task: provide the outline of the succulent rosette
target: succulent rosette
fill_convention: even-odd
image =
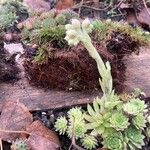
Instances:
[[[145,137],[144,136],[142,133],[142,130],[140,130],[133,126],[128,127],[124,132],[125,134],[126,145],[127,144],[130,150],[141,149],[144,144],[144,141],[143,141]]]
[[[83,120],[84,118],[83,114],[81,110],[81,107],[77,107],[73,108],[68,111],[68,115],[69,121],[78,121],[78,122]]]
[[[80,122],[77,121],[72,122],[74,123],[71,122],[69,126],[68,125],[68,129],[67,132],[69,137],[72,138],[74,135],[75,139],[83,138],[87,130],[86,129],[84,121],[78,121]]]
[[[141,99],[135,98],[133,99],[132,99],[128,102],[125,104],[124,104],[123,108],[124,112],[128,113],[127,114],[135,116],[141,113],[143,113],[147,111],[146,107],[147,109],[147,106],[144,101],[139,100]]]
[[[106,112],[102,114],[101,112],[102,108],[102,106],[100,110],[100,107],[95,103],[97,102],[93,102],[93,109],[89,104],[87,108],[88,109],[88,113],[90,114],[85,114],[84,116],[85,120],[89,123],[86,124],[86,128],[90,130],[92,130],[92,135],[102,134],[104,133],[106,128],[110,127],[109,119],[111,115],[111,112]]]
[[[110,121],[111,127],[112,127],[118,131],[122,130],[122,131],[128,127],[129,125],[129,119],[121,112],[116,112],[114,113],[113,113],[110,119]]]
[[[147,123],[145,116],[142,114],[140,114],[138,115],[133,118],[132,119],[133,124],[136,128],[140,129],[144,129],[142,128],[146,127],[146,121]]]
[[[94,136],[90,135],[85,135],[85,137],[81,140],[82,144],[83,147],[90,150],[96,148],[96,147],[98,144],[97,145],[97,140]]]
[[[59,131],[60,135],[63,134],[61,135],[65,134],[66,130],[67,130],[67,126],[68,122],[66,118],[67,117],[60,117],[60,119],[59,117],[55,123],[55,127],[56,131]]]
[[[105,149],[106,148],[110,150],[123,150],[124,148],[123,136],[121,132],[118,132],[114,130],[115,131],[111,132],[108,134],[107,135],[104,139],[103,144]]]
[[[68,113],[69,123],[67,131],[69,137],[72,138],[74,136],[75,136],[75,140],[76,139],[84,137],[84,133],[85,134],[87,130],[85,126],[85,123],[83,114],[80,107],[76,107],[71,109],[70,110]]]
[[[11,148],[11,150],[29,150],[30,149],[27,145],[25,140],[20,139],[16,139],[16,141],[12,143]]]

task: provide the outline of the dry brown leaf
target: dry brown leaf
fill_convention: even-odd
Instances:
[[[149,11],[150,12],[150,8],[148,8],[148,10],[145,8],[138,14],[138,16],[137,17],[140,22],[144,24],[146,24],[150,26],[150,14],[147,12]]]
[[[9,101],[3,106],[2,111],[0,118],[0,132],[0,138],[6,141],[9,140],[14,140],[19,137],[19,133],[2,132],[2,130],[6,131],[24,131],[28,125],[30,125],[33,121],[32,114],[28,111],[27,107],[23,106],[25,105],[17,101]]]
[[[33,133],[42,137],[46,139],[52,143],[52,142],[55,143],[55,144],[60,146],[60,143],[58,138],[55,132],[51,130],[50,130],[46,127],[39,121],[37,120],[38,121],[34,121],[31,125],[27,127],[26,131],[33,134]]]
[[[31,133],[31,134],[26,142],[29,147],[33,150],[58,150],[59,149],[59,145],[56,144],[44,137],[40,135],[35,133]]]
[[[74,1],[72,0],[59,0],[58,3],[57,3],[55,8],[59,10],[70,8],[74,5]]]

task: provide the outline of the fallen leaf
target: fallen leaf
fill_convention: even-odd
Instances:
[[[146,24],[150,26],[150,14],[149,15],[148,11],[150,12],[150,8],[148,8],[148,10],[145,8],[137,15],[137,18],[141,23]]]
[[[29,147],[33,150],[58,150],[59,149],[59,145],[56,144],[44,137],[40,135],[35,133],[31,133],[31,134],[26,142],[28,146]]]
[[[4,140],[4,141],[11,140],[16,140],[16,138],[18,138],[20,134],[18,133],[10,133],[9,131],[23,131],[27,128],[26,127],[30,125],[33,121],[32,114],[28,111],[27,107],[23,104],[17,101],[12,101],[14,100],[10,101],[9,101],[3,106],[2,111],[0,118],[0,138]],[[6,132],[3,132],[1,131],[5,131]]]
[[[128,8],[124,9],[126,12],[126,20],[128,23],[129,24],[133,26],[141,26],[141,24],[137,18],[135,10],[132,8]]]
[[[37,121],[39,120],[35,121],[30,125],[27,127],[26,131],[30,133],[35,134],[46,139],[52,143],[52,142],[56,144],[56,145],[60,145],[59,139],[58,138],[55,132],[51,130],[50,130],[46,127],[39,121]]]
[[[59,10],[70,8],[74,5],[74,1],[72,0],[59,0],[58,3],[57,3],[55,8]]]

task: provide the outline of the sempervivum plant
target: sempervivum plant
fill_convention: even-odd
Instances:
[[[55,123],[55,127],[57,132],[58,130],[60,134],[64,134],[67,133],[67,134],[70,138],[74,138],[76,139],[84,137],[85,132],[86,134],[85,122],[82,111],[81,112],[81,108],[79,108],[75,107],[77,108],[72,108],[68,113],[68,122],[65,117],[60,117]]]
[[[122,113],[122,112],[117,111],[115,112],[111,115],[110,121],[111,127],[115,128],[117,131],[122,130],[122,131],[128,127],[129,123],[129,118]]]
[[[108,134],[104,135],[103,139],[104,138],[103,144],[105,148],[107,148],[111,150],[123,150],[124,146],[124,141],[123,136],[121,132],[118,132],[113,129],[108,129],[107,133]]]
[[[59,132],[61,135],[65,134],[66,130],[67,130],[67,126],[68,122],[66,118],[67,117],[60,117],[61,118],[57,119],[57,122],[55,124],[56,131],[60,131]]]
[[[25,141],[21,139],[17,139],[16,141],[12,143],[11,148],[11,150],[30,150],[27,145]]]
[[[143,144],[144,146],[144,141],[143,141],[145,137],[144,136],[142,133],[142,130],[138,130],[136,127],[132,126],[131,126],[124,131],[125,135],[125,141],[128,147],[126,148],[130,150],[138,149],[142,148]]]
[[[84,135],[86,136],[82,139],[81,140],[83,147],[87,149],[92,149],[96,148],[97,144],[97,140],[94,136],[90,135]]]
[[[92,106],[88,104],[87,107],[87,112],[83,113],[81,109],[74,108],[69,111],[68,116],[68,125],[67,129],[62,130],[57,126],[55,126],[57,130],[61,132],[65,130],[71,139],[72,138],[74,140],[79,138],[84,148],[89,149],[95,149],[97,144],[97,140],[100,136],[102,140],[98,141],[103,144],[103,147],[112,150],[133,150],[140,149],[144,144],[144,138],[150,134],[150,117],[147,117],[147,110],[148,112],[147,106],[144,101],[142,101],[135,95],[128,96],[125,100],[119,96],[115,94],[112,84],[111,68],[109,62],[104,63],[101,57],[93,45],[91,39],[88,34],[92,32],[93,26],[88,19],[84,20],[81,24],[77,19],[73,19],[71,24],[66,25],[66,30],[67,30],[65,39],[67,40],[70,45],[77,45],[80,41],[84,45],[91,57],[96,61],[99,73],[101,77],[99,80],[103,95],[101,98],[96,98],[93,102]],[[58,124],[59,120],[58,118],[56,125]]]
[[[123,108],[123,109],[127,114],[132,115],[134,116],[135,114],[135,116],[140,113],[143,113],[147,111],[147,106],[144,101],[139,100],[141,99],[135,98],[133,100],[132,98],[129,102],[128,100],[128,103],[125,104]]]

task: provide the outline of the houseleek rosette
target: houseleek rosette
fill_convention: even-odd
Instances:
[[[138,114],[138,115],[132,118],[132,122],[134,126],[138,129],[144,129],[142,128],[146,127],[146,123],[147,121],[144,115],[142,114]]]
[[[123,108],[124,112],[128,113],[127,114],[135,116],[141,113],[143,113],[147,111],[147,106],[144,101],[139,100],[141,99],[135,98],[133,99],[132,99],[125,104],[124,104]]]
[[[85,148],[91,150],[91,149],[95,149],[98,144],[97,143],[97,139],[93,136],[89,135],[85,135],[85,136],[82,140],[81,138],[82,146]]]
[[[83,114],[80,107],[76,107],[76,108],[69,109],[71,110],[68,112],[69,123],[67,131],[67,133],[70,138],[75,137],[75,139],[81,138],[84,137],[84,133],[85,134],[87,130],[85,125],[85,121],[83,115]]]
[[[68,122],[66,118],[67,117],[60,117],[60,119],[59,117],[55,123],[55,127],[56,131],[59,131],[60,135],[63,134],[61,135],[65,134],[66,130],[67,130],[67,126]]]
[[[129,123],[128,121],[130,120],[123,114],[123,113],[118,111],[118,112],[113,113],[110,119],[110,121],[111,127],[112,127],[118,131],[122,130],[122,131],[128,127]]]
[[[110,150],[123,150],[124,149],[124,145],[123,136],[121,132],[118,132],[114,130],[113,130],[109,132],[108,133],[105,137],[103,142],[104,148],[106,148]]]
[[[145,145],[143,140],[144,140],[145,137],[144,136],[142,133],[142,130],[140,130],[133,126],[128,127],[124,132],[125,134],[125,139],[126,143],[128,146],[130,150],[132,150],[141,149],[143,145]]]

